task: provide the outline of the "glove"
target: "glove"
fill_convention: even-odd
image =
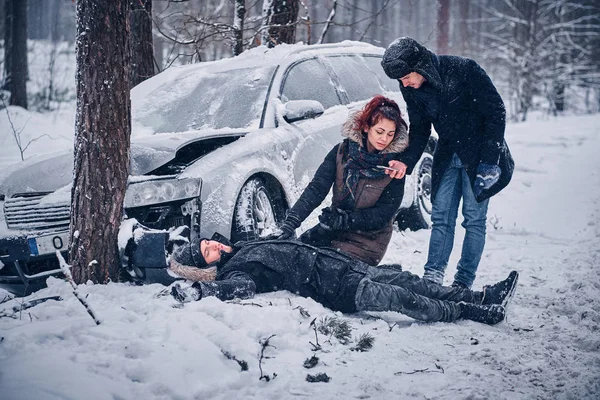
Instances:
[[[494,165],[482,163],[477,167],[477,175],[474,184],[474,193],[476,197],[480,195],[483,191],[488,189],[496,183],[499,179],[501,171],[498,165]]]
[[[324,229],[328,231],[333,231],[348,230],[350,227],[350,218],[347,212],[338,208],[329,207],[322,210],[322,214],[319,216],[320,226]]]
[[[301,222],[299,218],[296,214],[290,211],[287,216],[285,220],[279,228],[279,232],[273,233],[264,237],[259,238],[262,240],[286,240],[295,237],[295,231],[298,226],[300,226]]]

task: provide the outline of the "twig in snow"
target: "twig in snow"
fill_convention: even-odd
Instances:
[[[88,313],[93,319],[95,321],[96,325],[100,325],[100,321],[95,315],[92,309],[89,305],[84,297],[82,297],[78,290],[77,284],[73,280],[72,276],[69,269],[70,267],[66,262],[60,252],[56,251],[57,258],[58,258],[61,270],[71,285],[75,296],[79,301],[86,309]]]
[[[310,318],[310,316],[311,316],[307,310],[300,306],[298,306],[293,309],[298,309],[301,315],[306,318]]]
[[[444,373],[443,368],[440,372],[440,370],[431,370],[428,368],[424,368],[426,369],[420,369],[414,370],[410,372],[406,372],[400,371],[393,374],[396,375],[400,375],[404,374],[409,375],[419,373]],[[437,368],[437,363],[436,366]]]
[[[260,378],[258,379],[260,380],[264,379],[267,383],[268,382],[272,379],[273,379],[278,375],[275,373],[273,373],[272,377],[263,374],[262,367],[262,360],[269,357],[264,356],[264,352],[267,347],[274,347],[269,343],[270,339],[276,336],[276,334],[274,334],[266,338],[259,341],[261,345],[261,351],[259,361]]]
[[[235,356],[228,352],[224,350],[221,350],[222,354],[227,358],[231,360],[233,360],[237,362],[241,369],[241,371],[247,371],[248,369],[248,363],[244,360],[238,360]]]
[[[530,332],[534,331],[534,329],[528,328],[513,328],[514,331],[517,332],[519,331]]]
[[[309,326],[312,326],[315,334],[315,337],[316,345],[309,341],[309,343],[313,346],[313,350],[311,351],[317,351],[322,349],[318,341],[318,336],[316,322],[315,324],[316,318],[314,318],[311,322]]]

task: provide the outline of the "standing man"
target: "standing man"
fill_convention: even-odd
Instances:
[[[410,123],[409,132],[409,146],[393,165],[400,170],[391,177],[402,178],[405,173],[411,173],[426,147],[433,126],[440,137],[434,155],[432,174],[432,230],[424,278],[441,285],[452,249],[459,204],[463,199],[462,211],[466,233],[453,285],[470,288],[474,280],[485,242],[486,220],[489,198],[505,187],[512,177],[514,162],[504,139],[505,123],[505,109],[502,99],[485,71],[473,60],[457,56],[437,55],[430,51],[412,38],[402,37],[391,43],[385,52],[381,63],[385,72],[390,78],[398,80],[407,108]]]

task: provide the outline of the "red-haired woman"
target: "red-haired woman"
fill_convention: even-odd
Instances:
[[[371,265],[378,265],[386,251],[392,232],[392,225],[401,203],[404,191],[404,179],[393,179],[389,176],[390,171],[385,169],[394,158],[408,146],[407,124],[403,119],[397,103],[379,94],[368,102],[364,108],[352,115],[344,125],[342,135],[347,138],[331,150],[298,200],[290,210],[281,228],[282,233],[270,238],[285,239],[292,237],[295,231],[314,209],[320,205],[333,185],[332,205],[324,209],[319,217],[319,224],[305,232],[300,238],[303,242],[319,246],[330,246],[353,256]]]

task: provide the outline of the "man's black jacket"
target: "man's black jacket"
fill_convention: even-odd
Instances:
[[[427,70],[419,72],[428,79],[420,89],[399,86],[406,102],[410,122],[409,135],[409,146],[398,159],[406,164],[410,173],[420,158],[428,142],[432,124],[440,137],[434,155],[432,185],[432,198],[436,195],[443,173],[449,164],[453,154],[456,153],[464,164],[472,185],[475,179],[477,168],[480,163],[499,165],[502,171],[499,181],[489,189],[483,191],[477,200],[481,201],[494,195],[508,184],[512,176],[514,164],[504,137],[506,120],[505,109],[502,99],[485,71],[473,60],[455,56],[438,56],[430,52],[431,62],[426,65]],[[427,106],[428,99],[424,96],[425,85],[430,85],[439,97],[432,114],[432,108]]]

